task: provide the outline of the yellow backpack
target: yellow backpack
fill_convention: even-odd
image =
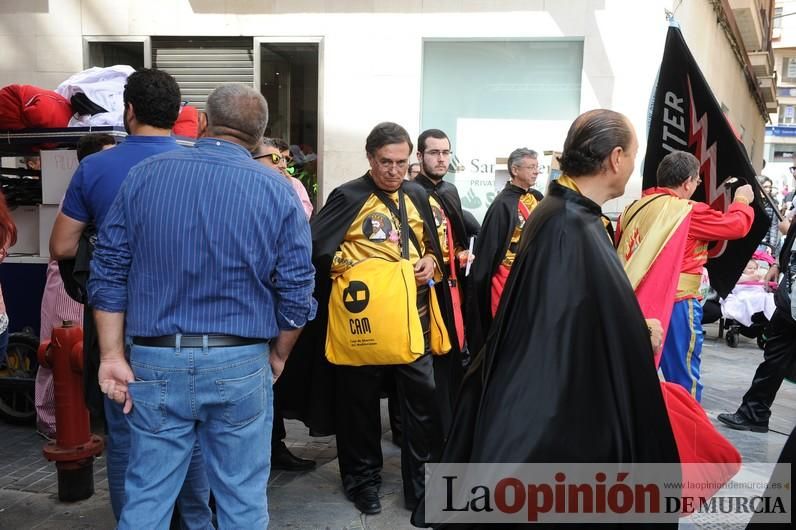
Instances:
[[[417,291],[412,263],[407,260],[391,261],[381,258],[369,258],[358,263],[333,280],[328,306],[329,313],[326,342],[326,357],[332,364],[354,366],[407,364],[413,362],[424,353],[424,337],[417,309]]]

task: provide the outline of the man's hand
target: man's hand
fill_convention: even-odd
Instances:
[[[751,204],[754,199],[754,193],[752,189],[751,185],[745,184],[736,189],[734,196],[734,200],[738,200],[739,198],[747,204]]]
[[[120,404],[124,405],[123,411],[125,414],[129,413],[133,405],[131,397],[128,390],[128,383],[134,381],[134,376],[130,367],[122,355],[122,358],[105,359],[101,360],[98,373],[98,377],[101,390],[105,394],[112,400]]]
[[[656,319],[646,319],[647,326],[650,336],[651,344],[654,352],[658,352],[662,346],[663,333],[663,329],[660,321]]]
[[[278,379],[281,375],[284,369],[286,362],[287,358],[277,353],[272,349],[269,356],[269,360],[271,367],[272,373],[273,383],[276,383]]]
[[[469,250],[463,250],[457,254],[457,258],[459,263],[459,267],[466,267],[468,264],[473,262],[475,258],[475,255],[470,253]]]
[[[286,329],[280,330],[279,335],[271,343],[269,355],[269,362],[271,366],[273,382],[274,384],[283,372],[287,360],[303,328],[296,328],[294,329]]]
[[[789,230],[791,222],[790,220],[786,218],[782,221],[778,223],[778,227],[781,234],[786,235]]]
[[[434,275],[435,265],[433,258],[429,255],[427,255],[417,261],[414,267],[415,277],[417,285],[424,285],[428,283],[428,281],[432,279]]]

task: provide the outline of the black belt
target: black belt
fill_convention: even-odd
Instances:
[[[264,339],[240,337],[227,335],[193,335],[183,334],[180,339],[180,348],[202,348],[205,344],[204,337],[207,337],[207,347],[228,347],[258,344],[268,342]],[[177,335],[165,335],[167,336],[147,337],[133,337],[132,341],[134,345],[154,347],[166,347],[177,348]]]

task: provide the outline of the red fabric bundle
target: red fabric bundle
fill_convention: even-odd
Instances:
[[[70,103],[63,97],[56,92],[29,85],[10,85],[0,89],[0,129],[6,129],[11,130],[29,128],[66,128],[73,113]]]

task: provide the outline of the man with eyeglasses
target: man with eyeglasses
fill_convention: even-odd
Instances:
[[[292,160],[291,158],[289,145],[283,140],[278,138],[269,138],[265,137],[253,156],[253,158],[268,167],[273,168],[280,172],[288,180],[300,199],[301,203],[306,215],[307,219],[311,217],[314,207],[309,197],[306,189],[299,179],[293,177],[295,169],[291,164]]]
[[[377,125],[368,135],[365,146],[369,169],[365,174],[334,189],[323,207],[311,222],[316,283],[315,297],[319,305],[318,314],[296,346],[277,391],[285,412],[304,421],[315,435],[336,434],[339,464],[345,494],[361,512],[372,515],[381,511],[379,493],[383,461],[381,447],[380,397],[383,383],[394,376],[403,427],[401,465],[405,506],[412,510],[424,494],[424,464],[432,461],[438,453],[441,437],[435,400],[435,386],[429,338],[430,328],[429,312],[430,284],[441,281],[441,260],[433,217],[425,191],[417,184],[404,180],[412,150],[412,142],[406,130],[398,124],[386,122]],[[417,313],[423,333],[419,352],[386,343],[379,362],[358,358],[354,361],[357,345],[365,342],[384,343],[369,327],[379,318],[379,308],[395,301],[375,301],[372,292],[381,279],[377,271],[407,259],[413,267]],[[329,355],[327,333],[330,317],[341,313],[343,304],[351,309],[344,327],[358,325],[349,348],[341,347],[331,364],[323,359]],[[330,300],[333,289],[344,274],[352,279],[341,296]],[[371,237],[377,228],[374,220],[387,237]],[[363,315],[370,315],[371,324],[363,323]],[[407,322],[393,322],[392,326],[408,325]]]
[[[533,188],[539,173],[538,153],[528,148],[514,149],[508,158],[507,166],[511,179],[489,207],[483,221],[474,250],[476,258],[472,265],[466,304],[468,345],[471,352],[478,353],[488,334],[515,257],[524,226],[532,211],[543,198],[543,194]]]
[[[435,286],[439,300],[443,302],[443,312],[453,348],[447,355],[434,356],[434,373],[443,433],[447,433],[452,417],[453,404],[463,373],[462,357],[466,349],[462,302],[464,293],[460,282],[464,277],[464,268],[470,258],[461,202],[457,188],[451,183],[444,180],[451,160],[451,144],[446,134],[438,129],[429,129],[419,135],[417,145],[417,157],[420,169],[415,181],[426,190],[434,218],[443,260],[443,270],[448,280],[439,283]]]
[[[666,332],[660,357],[660,366],[667,381],[682,385],[698,402],[701,398],[700,364],[703,338],[701,296],[699,291],[703,269],[708,259],[708,246],[710,242],[743,238],[750,231],[754,218],[754,211],[750,204],[754,199],[752,188],[747,183],[736,189],[733,202],[725,214],[705,203],[689,200],[701,184],[699,160],[689,152],[675,151],[664,157],[657,168],[657,186],[644,191],[642,198],[627,207],[619,219],[616,236],[619,257],[636,291],[646,318],[659,318]],[[655,298],[668,304],[674,296],[672,314],[652,315],[647,300],[638,293],[643,281],[652,281],[650,271],[664,263],[661,274],[672,279],[668,283],[656,280]],[[674,263],[676,279],[670,277]]]

